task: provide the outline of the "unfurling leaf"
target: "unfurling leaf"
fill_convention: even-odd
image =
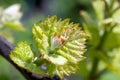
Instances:
[[[36,67],[43,66],[46,68],[44,69],[47,75],[52,76],[55,74],[57,74],[61,77],[65,76],[63,75],[68,75],[75,72],[78,68],[78,63],[85,58],[83,55],[83,54],[86,50],[86,46],[85,45],[87,37],[85,33],[81,30],[78,24],[74,24],[69,22],[69,19],[61,20],[60,18],[58,21],[56,16],[52,16],[54,17],[48,17],[45,21],[41,22],[39,22],[36,24],[34,24],[32,31],[33,35],[33,39],[34,38],[39,52],[39,56],[35,57],[34,59],[33,54],[30,48],[28,50],[29,45],[28,44],[26,49],[25,47],[26,43],[24,44],[21,43],[17,45],[19,46],[19,47],[12,51],[11,56],[12,60],[16,63],[22,60],[22,62],[27,63],[28,60],[30,64],[35,64],[36,66]],[[33,56],[30,57],[24,55],[30,55],[30,54]],[[24,68],[25,67],[27,70],[27,67],[26,66],[21,66]],[[33,65],[32,66],[35,68],[35,66]],[[24,54],[23,55],[23,56],[20,55]],[[16,55],[18,56],[13,56]],[[18,61],[15,60],[17,59]],[[22,58],[23,57],[25,58]],[[18,64],[19,66],[19,63]]]
[[[83,54],[86,50],[85,49],[85,42],[87,37],[85,33],[78,27],[78,24],[74,24],[69,22],[69,19],[61,20],[61,19],[59,20],[58,21],[56,16],[52,16],[54,17],[48,18],[43,22],[38,22],[38,23],[34,25],[33,30],[32,30],[34,38],[37,44],[37,46],[41,54],[43,59],[47,60],[49,64],[51,64],[51,66],[49,65],[46,65],[47,69],[47,71],[50,75],[57,74],[62,77],[63,77],[64,74],[69,75],[67,74],[74,73],[77,69],[77,64],[82,60],[84,59]],[[51,67],[52,65],[55,68],[51,69]],[[75,66],[76,64],[76,67],[73,66]]]

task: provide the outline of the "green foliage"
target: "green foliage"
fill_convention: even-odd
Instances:
[[[19,4],[15,4],[11,6],[5,9],[4,10],[1,6],[0,9],[0,35],[3,36],[11,42],[13,42],[14,39],[13,38],[11,34],[10,28],[11,29],[18,31],[24,31],[25,30],[22,25],[20,21],[20,19],[22,15],[22,13],[18,10],[20,9],[20,5]]]
[[[77,10],[81,9],[85,9],[89,11],[90,12],[82,11],[80,13],[84,20],[83,26],[85,33],[78,27],[78,24],[74,24],[69,22],[69,19],[61,20],[60,18],[58,21],[56,16],[50,17],[48,17],[45,21],[41,21],[35,24],[34,25],[32,29],[33,38],[36,43],[36,47],[32,47],[26,42],[19,42],[17,47],[11,53],[11,58],[16,64],[22,68],[26,69],[26,70],[35,74],[47,76],[53,76],[54,74],[58,74],[61,78],[65,75],[69,75],[76,72],[78,73],[74,76],[76,77],[78,74],[79,78],[75,78],[76,79],[70,77],[70,80],[82,80],[81,76],[83,76],[83,80],[98,80],[98,78],[101,80],[107,80],[103,78],[109,73],[106,73],[112,71],[117,73],[120,74],[120,58],[119,60],[120,54],[120,15],[120,4],[118,0],[77,0],[73,1],[67,0],[68,1],[61,0],[59,1],[54,1],[56,2],[52,3],[56,5],[49,6],[50,10],[50,11],[55,12],[51,14],[55,14],[57,13],[60,17],[64,18],[66,17],[70,17],[75,20],[73,21],[79,22],[79,14]],[[21,26],[22,26],[19,20],[21,16],[21,14],[18,10],[19,17],[14,18],[9,18],[5,14],[5,19],[8,21],[3,24],[2,20],[0,15],[0,26],[2,25],[0,32],[0,35],[3,35],[9,37],[11,32],[7,30],[7,35],[5,31],[6,31],[5,26],[7,29],[11,28],[15,30],[25,31],[24,30]],[[84,58],[83,54],[86,50],[85,48],[86,40],[87,36],[89,36],[88,49],[86,53],[87,58],[86,61],[82,61],[85,57]],[[93,11],[91,11],[91,7],[89,2],[92,2]],[[111,74],[108,79],[114,79]],[[69,3],[70,5],[66,7],[66,3]],[[1,9],[0,13],[4,12],[5,11]],[[31,23],[33,23],[33,19],[31,19]],[[37,47],[37,51],[33,50]],[[91,12],[92,14],[89,13]]]
[[[119,51],[120,44],[119,43],[120,39],[118,35],[120,35],[119,31],[120,27],[120,22],[119,24],[120,16],[118,15],[120,12],[120,5],[118,1],[116,0],[94,0],[92,4],[94,11],[94,17],[86,12],[85,11],[81,11],[81,14],[85,21],[85,24],[84,22],[83,26],[86,32],[90,37],[89,43],[88,43],[90,47],[88,48],[87,55],[88,59],[89,59],[93,62],[83,63],[88,65],[85,66],[89,66],[90,63],[93,63],[92,66],[88,72],[88,76],[90,77],[91,75],[96,76],[95,74],[99,74],[100,77],[102,71],[103,73],[105,69],[110,70],[111,70],[118,73],[120,72],[119,68],[119,58],[117,57],[120,57],[119,54],[120,54]],[[99,63],[102,62],[102,64]]]
[[[18,43],[18,47],[14,48],[16,49],[11,52],[11,59],[18,65],[26,69],[31,72],[33,72],[36,74],[41,73],[39,74],[43,75],[44,72],[47,75],[52,76],[55,74],[57,74],[61,77],[65,76],[63,75],[68,75],[75,72],[78,68],[78,63],[86,57],[83,57],[83,53],[86,51],[85,46],[86,41],[87,37],[85,33],[77,26],[79,26],[78,24],[74,24],[69,22],[69,19],[61,20],[60,18],[58,21],[56,16],[51,16],[53,17],[47,17],[45,21],[41,21],[36,24],[35,23],[32,30],[33,36],[33,37],[35,40],[36,44],[39,54],[39,56],[34,57],[31,49],[27,43],[22,42]],[[43,72],[41,67],[40,66],[45,68]],[[39,67],[39,70],[35,70],[38,69]]]
[[[12,51],[10,56],[13,61],[19,66],[27,70],[33,72],[31,73],[43,74],[43,71],[37,66],[36,65],[35,63],[34,65],[34,55],[30,47],[27,43],[28,42],[19,42],[17,47],[16,47],[14,51]]]

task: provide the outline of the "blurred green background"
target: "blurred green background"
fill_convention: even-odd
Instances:
[[[56,15],[60,18],[70,18],[72,22],[74,22],[82,24],[83,22],[83,20],[80,15],[80,11],[84,10],[88,12],[90,14],[94,13],[92,11],[91,2],[94,0],[0,0],[0,6],[1,6],[5,8],[9,6],[17,3],[21,4],[21,12],[23,12],[23,15],[21,20],[26,30],[26,32],[22,32],[12,31],[15,33],[13,34],[15,37],[15,44],[19,41],[29,41],[27,42],[31,43],[33,42],[32,37],[31,31],[32,25],[40,20],[44,20],[46,16]],[[0,80],[25,80],[23,76],[9,63],[2,57],[0,55]],[[120,76],[112,72],[107,72],[99,79],[102,80],[120,80]],[[75,74],[70,76],[69,79],[70,80],[85,80],[82,77],[82,75],[80,76],[79,72]]]

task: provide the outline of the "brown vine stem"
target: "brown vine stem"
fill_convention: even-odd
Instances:
[[[20,72],[26,79],[27,80],[63,80],[65,79],[61,79],[56,75],[53,77],[52,78],[47,76],[38,77],[35,75],[29,72],[22,68],[21,68],[14,63],[10,58],[10,51],[14,49],[14,46],[10,43],[4,38],[0,36],[0,55],[1,55],[9,62],[19,71],[20,71]]]

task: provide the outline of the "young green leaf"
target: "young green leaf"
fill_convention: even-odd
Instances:
[[[86,49],[85,42],[86,44],[87,35],[80,29],[78,24],[74,24],[69,22],[69,19],[61,20],[62,19],[57,20],[57,16],[53,16],[51,17],[46,18],[46,20],[42,22],[39,22],[33,26],[32,32],[33,34],[33,38],[34,38],[39,52],[39,56],[35,57],[34,56],[32,51],[30,47],[27,43],[24,42],[18,43],[18,47],[14,48],[16,49],[11,52],[11,58],[15,63],[31,72],[38,74],[41,74],[42,72],[40,69],[40,67],[44,66],[44,72],[46,72],[46,75],[52,76],[56,74],[62,77],[65,75],[70,75],[71,73],[75,73],[78,68],[78,63],[85,58],[83,55],[86,50],[85,47]],[[30,66],[27,66],[28,65]]]
[[[43,71],[38,67],[40,66],[35,66],[37,65],[33,63],[34,59],[34,55],[30,47],[27,42],[19,42],[17,47],[12,51],[11,52],[10,58],[12,59],[14,63],[15,63],[22,68],[23,68],[29,71],[30,72],[35,73],[40,75],[44,74]]]

